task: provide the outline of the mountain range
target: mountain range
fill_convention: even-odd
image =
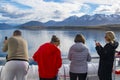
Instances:
[[[14,27],[6,23],[0,23],[0,29],[9,29]]]
[[[103,14],[96,14],[94,15],[84,15],[80,17],[76,16],[71,16],[67,18],[62,21],[55,21],[51,20],[47,22],[43,23],[38,21],[33,21],[27,22],[23,24],[21,24],[15,27],[17,27],[22,28],[20,27],[25,28],[30,27],[38,29],[36,28],[40,28],[52,26],[96,26],[101,25],[116,24],[120,24],[120,15],[116,14],[107,15]],[[12,26],[10,25],[5,23],[1,23],[0,26],[0,27],[4,27],[7,28]]]
[[[80,17],[74,16],[72,16],[62,21],[57,22],[53,21],[49,21],[45,23],[45,26],[96,26],[100,25],[115,24],[120,24],[120,15],[114,14],[110,15],[100,14],[96,14],[94,15],[90,16],[92,15],[85,15]]]

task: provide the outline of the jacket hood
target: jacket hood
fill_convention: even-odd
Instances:
[[[76,51],[81,52],[87,49],[86,48],[86,47],[83,43],[79,42],[81,43],[76,43],[71,47]]]

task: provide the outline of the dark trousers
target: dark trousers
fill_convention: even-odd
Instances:
[[[112,72],[106,73],[107,74],[100,72],[102,73],[98,73],[99,80],[112,80]]]
[[[88,73],[74,73],[70,72],[70,80],[77,80],[78,77],[78,80],[86,80],[87,74]]]
[[[109,63],[105,63],[103,62],[101,63],[100,63],[98,71],[98,74],[99,80],[112,80],[112,76],[113,64],[108,62]]]
[[[57,80],[57,77],[53,77],[55,78],[40,78],[40,80]]]

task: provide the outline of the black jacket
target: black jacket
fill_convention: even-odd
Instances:
[[[112,61],[114,61],[114,58],[115,50],[118,46],[119,45],[118,42],[114,41],[114,43],[107,43],[104,47],[100,46],[96,46],[96,48],[97,52],[100,57],[100,60],[107,62]]]
[[[100,46],[96,46],[96,48],[97,52],[100,57],[99,65],[98,74],[98,75],[101,79],[99,80],[112,80],[109,78],[113,77],[111,76],[113,65],[114,59],[115,51],[119,44],[118,42],[114,41],[114,43],[107,43],[104,47]]]

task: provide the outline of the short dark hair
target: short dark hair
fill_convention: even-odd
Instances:
[[[83,35],[81,34],[77,34],[74,40],[75,43],[79,42],[83,42],[81,43],[85,44],[85,39]]]
[[[13,33],[14,36],[21,36],[22,35],[20,30],[15,30]]]

